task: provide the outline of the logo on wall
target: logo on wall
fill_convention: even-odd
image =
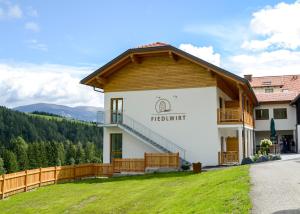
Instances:
[[[155,107],[155,109],[157,113],[170,112],[171,110],[171,106],[170,102],[166,99],[162,98],[164,99],[160,99],[156,102]]]
[[[155,114],[152,114],[151,119],[152,122],[169,121],[176,121],[185,120],[186,118],[186,114],[184,113],[178,113],[173,111],[170,100],[165,98],[158,97],[158,99],[155,103]],[[173,96],[173,97],[177,99],[177,96]]]

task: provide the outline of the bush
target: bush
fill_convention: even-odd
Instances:
[[[271,145],[272,147],[272,141],[268,139],[263,139],[263,141],[262,139],[260,143],[261,149],[263,154],[267,154],[269,153],[269,149]]]
[[[245,159],[244,157],[241,163],[241,165],[252,164],[253,162],[253,161],[250,157],[246,157]]]
[[[191,164],[190,164],[186,162],[182,164],[181,169],[184,170],[190,170]]]
[[[269,160],[268,156],[267,155],[263,155],[259,157],[256,161],[256,163],[264,162]]]
[[[279,155],[274,155],[274,157],[273,155],[271,160],[281,160],[281,156]]]

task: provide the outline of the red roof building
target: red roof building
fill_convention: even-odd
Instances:
[[[245,75],[245,78],[248,79],[248,80],[252,87],[255,93],[257,98],[260,103],[278,103],[291,102],[300,92],[300,75],[290,75],[274,76],[252,77],[252,75]]]

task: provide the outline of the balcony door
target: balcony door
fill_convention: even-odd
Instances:
[[[111,98],[111,123],[121,123],[123,119],[123,98]]]

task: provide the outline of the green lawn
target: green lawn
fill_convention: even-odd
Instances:
[[[183,173],[170,173],[123,177],[107,179],[92,179],[43,187],[30,192],[22,193],[16,195],[0,201],[0,213],[171,213],[248,213],[251,207],[249,195],[250,184],[249,183],[249,166],[239,166],[225,169],[206,172],[199,174]]]

